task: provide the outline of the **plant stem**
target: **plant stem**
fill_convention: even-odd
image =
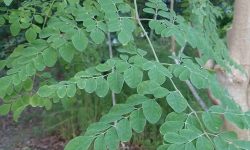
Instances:
[[[135,8],[136,19],[144,34],[150,46],[156,61],[159,62],[159,60],[155,50],[151,41],[147,33],[140,20],[139,13],[138,14],[137,0],[134,0],[134,4]]]
[[[50,12],[55,2],[55,0],[53,0],[49,8],[49,10],[48,10],[46,15],[44,21],[42,28],[44,28],[47,22],[49,15]]]
[[[109,53],[110,59],[114,58],[113,57],[113,51],[111,37],[109,32],[108,35],[108,39]],[[111,93],[112,97],[112,104],[113,106],[116,105],[116,96],[114,92]],[[114,68],[113,67],[112,72],[114,72]]]
[[[212,140],[209,136],[204,127],[198,115],[194,109],[188,104],[190,103],[187,103],[188,107],[191,111],[193,114],[194,112],[195,117],[196,117],[198,122],[199,122],[200,125],[202,130],[209,140],[212,142]],[[177,87],[173,80],[170,78],[170,80],[173,86],[178,93],[184,98],[186,98],[184,96]]]
[[[147,34],[147,33],[140,20],[139,14],[138,13],[137,0],[134,0],[135,11],[136,15],[136,19],[139,25],[144,33],[147,40],[150,46],[156,60],[156,61],[160,63],[160,62],[156,53],[153,45],[148,35]],[[210,141],[212,141],[208,134],[207,133],[199,117],[196,112],[189,104],[190,103],[187,103],[188,107],[191,111],[192,112],[196,115],[195,116],[197,119],[204,133]],[[185,98],[177,87],[176,85],[171,78],[169,78],[176,91],[179,92],[182,97]],[[184,46],[181,51],[183,52],[185,48],[185,46]]]
[[[185,81],[185,82],[191,92],[195,99],[199,104],[202,108],[203,110],[208,111],[208,108],[205,102],[204,101],[199,95],[197,91],[190,81],[189,80]],[[178,55],[178,59],[176,59],[174,60],[176,64],[180,64],[181,55],[183,52],[185,48],[185,44],[181,49]],[[172,53],[172,54],[175,58],[176,56],[176,54],[174,50]]]
[[[175,36],[174,38],[174,36],[171,36],[171,47],[170,51],[173,52],[177,51],[176,50]],[[170,10],[174,11],[174,0],[171,0],[170,5]],[[173,23],[174,25],[174,20]]]

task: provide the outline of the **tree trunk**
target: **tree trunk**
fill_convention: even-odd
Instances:
[[[250,67],[249,68],[250,62],[250,0],[235,0],[235,8],[233,25],[231,31],[228,32],[228,45],[232,59],[239,64],[243,66],[248,76],[242,74],[238,70],[233,68],[232,74],[226,74],[225,72],[219,71],[218,74],[219,81],[226,87],[229,93],[233,98],[241,107],[243,111],[248,111],[250,107],[248,95],[250,95],[249,81]],[[245,140],[250,139],[249,132],[240,129],[226,121],[225,126],[228,130],[232,130],[236,132],[240,138]]]

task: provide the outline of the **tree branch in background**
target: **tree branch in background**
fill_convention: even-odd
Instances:
[[[190,81],[188,80],[184,82],[186,83],[186,84],[194,97],[199,104],[202,108],[203,110],[207,111],[208,109],[207,105],[206,104],[202,98],[200,97],[197,91]],[[176,64],[180,64],[181,55],[183,52],[185,48],[185,46],[183,46],[180,51],[178,57],[179,58],[174,60]],[[176,59],[176,54],[174,50],[172,53],[172,54]]]
[[[154,56],[156,61],[159,62],[159,58],[158,57],[151,41],[146,31],[141,22],[138,12],[137,2],[138,1],[134,0],[135,11],[136,15],[136,19],[145,36],[149,44]]]
[[[199,95],[197,91],[190,81],[188,80],[184,82],[186,83],[186,84],[194,97],[199,104],[202,108],[202,109],[207,111],[208,109],[208,108],[204,101]],[[176,41],[174,37],[172,35],[171,38],[171,46],[170,50],[172,54],[172,55],[176,57]],[[178,64],[180,63],[181,54],[182,54],[185,48],[185,47],[186,46],[182,47],[180,51],[178,56],[179,60],[175,59],[175,63]],[[170,10],[173,11],[174,11],[174,0],[171,0],[170,6]]]
[[[176,46],[175,39],[172,35],[171,38],[171,47],[170,51],[173,52],[177,51],[176,50]],[[174,11],[174,0],[171,0],[170,6],[170,10]]]
[[[110,33],[108,33],[108,39],[109,53],[110,59],[114,58],[113,57],[113,55],[112,42]],[[114,92],[112,92],[112,102],[113,106],[116,105],[116,96]],[[112,72],[114,72],[114,68],[113,67]]]

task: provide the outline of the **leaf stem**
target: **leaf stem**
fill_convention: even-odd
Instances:
[[[110,59],[114,58],[113,57],[113,51],[111,37],[109,32],[108,35],[108,39],[109,53]],[[112,104],[113,106],[116,105],[116,96],[114,92],[112,90],[111,96],[112,94]],[[112,72],[114,72],[114,68],[112,68]]]
[[[195,88],[189,80],[188,80],[184,82],[186,83],[186,84],[194,97],[199,104],[202,108],[203,110],[208,111],[208,108],[205,102],[204,101],[199,95],[196,89]],[[184,50],[185,50],[185,47],[186,43],[181,49],[179,52],[178,57],[178,59],[174,59],[174,60],[176,64],[180,64],[181,56]],[[175,58],[176,58],[176,54],[174,50],[172,53],[172,54],[174,57]]]
[[[188,107],[195,116],[196,117],[198,122],[199,122],[200,125],[202,130],[203,130],[204,133],[211,142],[212,142],[212,140],[209,136],[204,127],[198,115],[194,109],[193,109],[189,103],[187,103]],[[176,91],[184,98],[186,98],[184,96],[177,87],[173,80],[170,78],[170,80]]]
[[[144,33],[147,40],[150,46],[156,60],[156,61],[160,63],[160,62],[156,53],[153,45],[148,35],[147,34],[147,33],[141,22],[139,17],[137,4],[137,0],[134,0],[135,11],[136,15],[136,19],[139,25]],[[192,112],[193,112],[198,121],[200,125],[202,130],[209,140],[212,141],[212,140],[209,136],[204,127],[199,117],[196,112],[189,104],[190,103],[187,103],[188,107],[191,111]],[[176,91],[179,92],[182,97],[185,98],[178,88],[177,87],[173,80],[170,78],[169,78]],[[185,46],[184,46],[181,51],[184,51]],[[175,59],[175,61],[179,62],[180,61]]]
[[[53,0],[49,8],[45,17],[44,22],[42,28],[44,28],[47,22],[49,15],[50,11],[51,11],[54,4],[56,0]]]
[[[144,34],[150,46],[156,61],[159,62],[159,58],[158,57],[151,41],[147,33],[140,20],[139,13],[138,14],[137,0],[134,0],[135,11],[136,19]]]

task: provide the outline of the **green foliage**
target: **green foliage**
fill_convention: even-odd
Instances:
[[[69,107],[72,101],[80,98],[81,94],[92,93],[101,98],[107,97],[111,92],[122,95],[126,88],[131,89],[132,93],[125,102],[114,105],[109,112],[103,115],[98,122],[91,124],[83,134],[71,140],[64,150],[106,149],[117,150],[121,142],[129,142],[135,133],[143,133],[147,123],[160,125],[159,133],[163,136],[163,143],[158,149],[178,150],[183,149],[189,150],[202,149],[249,149],[249,142],[238,140],[233,133],[221,130],[223,123],[222,117],[242,129],[250,129],[250,121],[249,112],[243,112],[219,84],[216,79],[216,75],[203,68],[206,61],[211,59],[229,71],[231,66],[238,66],[230,59],[225,45],[216,32],[216,24],[215,19],[219,15],[217,11],[208,0],[200,2],[196,0],[191,2],[189,7],[193,14],[190,20],[183,17],[168,9],[164,2],[160,0],[150,0],[146,2],[143,11],[154,16],[154,19],[146,18],[139,19],[136,0],[134,2],[135,6],[124,0],[70,1],[61,0],[48,2],[36,1],[23,2],[19,8],[7,11],[1,24],[5,24],[6,19],[13,37],[23,33],[27,42],[18,45],[4,62],[1,61],[1,69],[6,68],[6,73],[0,80],[0,96],[4,104],[0,106],[0,115],[5,115],[12,111],[15,121],[27,106],[37,107],[44,107],[49,110],[60,101],[64,107]],[[172,61],[166,61],[168,56],[159,61],[155,53],[156,61],[151,60],[147,52],[137,47],[138,32],[142,31],[153,52],[157,53],[144,28],[145,24],[140,23],[144,20],[149,20],[148,27],[158,36],[162,38],[175,37],[177,44],[181,49],[178,56],[169,56]],[[176,84],[176,80],[185,81],[190,81],[196,89],[210,89],[213,95],[221,101],[220,105],[210,107],[208,111],[198,111],[192,107],[190,100],[182,92]],[[106,35],[111,33],[119,42],[115,53],[116,57],[108,59],[102,63],[98,63],[94,66],[90,67],[84,59],[84,56],[89,57],[97,53],[94,48],[107,41]],[[56,68],[58,64],[68,69],[65,74],[69,75],[64,79],[58,79],[54,76],[44,80],[44,73],[50,74],[50,68]],[[187,57],[183,52],[187,46],[199,50],[201,56],[198,58],[191,55]],[[171,106],[165,120],[165,103]],[[35,87],[35,79],[39,79],[39,86]],[[4,0],[5,5],[11,5],[11,1]],[[194,7],[199,4],[199,8]]]

